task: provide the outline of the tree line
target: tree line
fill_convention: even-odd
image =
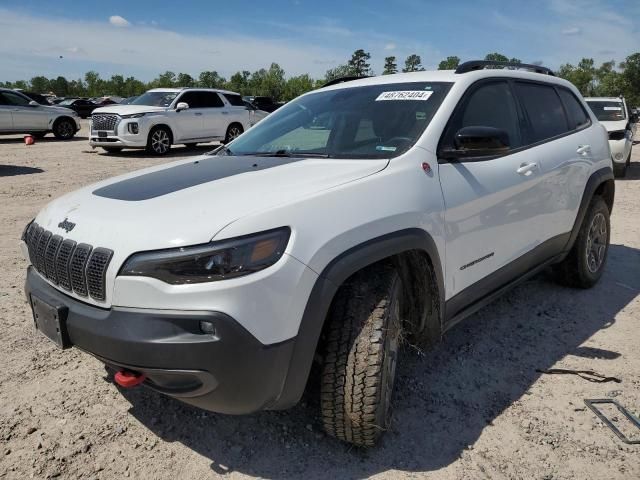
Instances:
[[[358,48],[347,62],[328,70],[322,79],[314,79],[309,74],[287,77],[284,70],[276,63],[272,63],[268,69],[264,68],[251,72],[246,70],[237,72],[226,79],[216,71],[204,71],[194,77],[187,73],[164,72],[150,82],[144,82],[132,76],[114,75],[109,78],[101,78],[96,71],[89,71],[81,78],[69,80],[62,76],[51,78],[40,76],[14,82],[0,82],[0,87],[19,88],[40,93],[52,92],[59,96],[93,97],[107,95],[126,97],[138,95],[151,88],[172,87],[196,87],[221,88],[247,95],[271,96],[276,100],[287,101],[316,88],[333,79],[352,76],[370,76],[375,74],[370,62],[371,54]],[[615,96],[624,95],[631,106],[640,105],[640,53],[634,53],[621,62],[609,61],[597,66],[592,58],[583,58],[575,65],[567,63],[562,65],[555,74],[570,81],[586,96]],[[385,57],[382,75],[404,72],[425,71],[420,55],[412,54],[404,58],[404,66],[399,69],[397,56]],[[438,70],[455,69],[462,62],[458,56],[449,56],[438,63]],[[485,55],[485,60],[522,63],[520,59],[496,52]]]

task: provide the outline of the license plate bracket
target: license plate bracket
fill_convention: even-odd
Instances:
[[[99,131],[98,133],[98,137],[102,138],[106,138],[107,136],[107,132],[105,131]]]
[[[56,306],[52,305],[35,295],[31,294],[31,304],[35,326],[43,334],[57,345],[61,349],[71,348],[71,344],[66,327],[66,323],[68,308],[64,306]]]

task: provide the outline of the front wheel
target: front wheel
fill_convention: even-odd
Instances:
[[[561,284],[581,288],[589,288],[596,284],[602,275],[604,270],[610,242],[610,215],[608,206],[600,196],[595,196],[592,200],[577,237],[576,241],[568,255],[561,263],[555,266],[556,275]]]
[[[241,125],[237,124],[233,124],[228,127],[225,137],[224,144],[228,144],[243,133],[243,129]]]
[[[55,123],[53,129],[54,136],[58,139],[63,140],[67,140],[73,138],[76,132],[75,125],[71,120],[66,118],[62,118]]]
[[[156,155],[164,155],[168,153],[171,147],[171,135],[168,129],[164,127],[155,127],[149,134],[146,150],[150,153]]]
[[[374,445],[382,433],[389,428],[391,417],[391,398],[394,386],[395,372],[401,338],[400,301],[402,294],[402,283],[396,270],[389,266],[374,266],[364,270],[347,281],[339,290],[329,313],[321,382],[321,412],[324,428],[328,434],[355,445],[369,447]]]

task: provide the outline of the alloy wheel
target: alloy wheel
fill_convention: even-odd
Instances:
[[[604,261],[607,245],[607,226],[605,217],[602,213],[598,213],[594,217],[589,228],[587,239],[586,257],[587,261],[587,267],[591,273],[596,273],[601,267]]]

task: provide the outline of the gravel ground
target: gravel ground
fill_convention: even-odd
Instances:
[[[0,478],[212,478],[216,476],[282,478],[346,478],[539,479],[640,479],[640,446],[624,445],[584,405],[583,398],[614,398],[638,415],[640,411],[640,333],[640,146],[627,179],[616,181],[616,200],[612,220],[612,242],[606,272],[594,290],[582,291],[559,287],[545,273],[529,281],[451,330],[439,345],[425,354],[407,348],[400,363],[393,425],[377,449],[361,451],[325,436],[321,431],[316,397],[311,393],[293,410],[234,417],[203,412],[142,388],[122,392],[108,379],[99,361],[74,349],[62,352],[35,331],[23,292],[26,265],[17,244],[22,228],[45,203],[63,193],[116,174],[168,161],[148,157],[137,151],[114,156],[91,152],[81,132],[77,140],[64,143],[47,138],[27,148],[20,137],[0,137],[0,366]],[[551,367],[592,370],[622,379],[621,383],[593,383],[572,375],[543,375],[535,371]],[[195,154],[182,148],[175,148],[175,158]]]

